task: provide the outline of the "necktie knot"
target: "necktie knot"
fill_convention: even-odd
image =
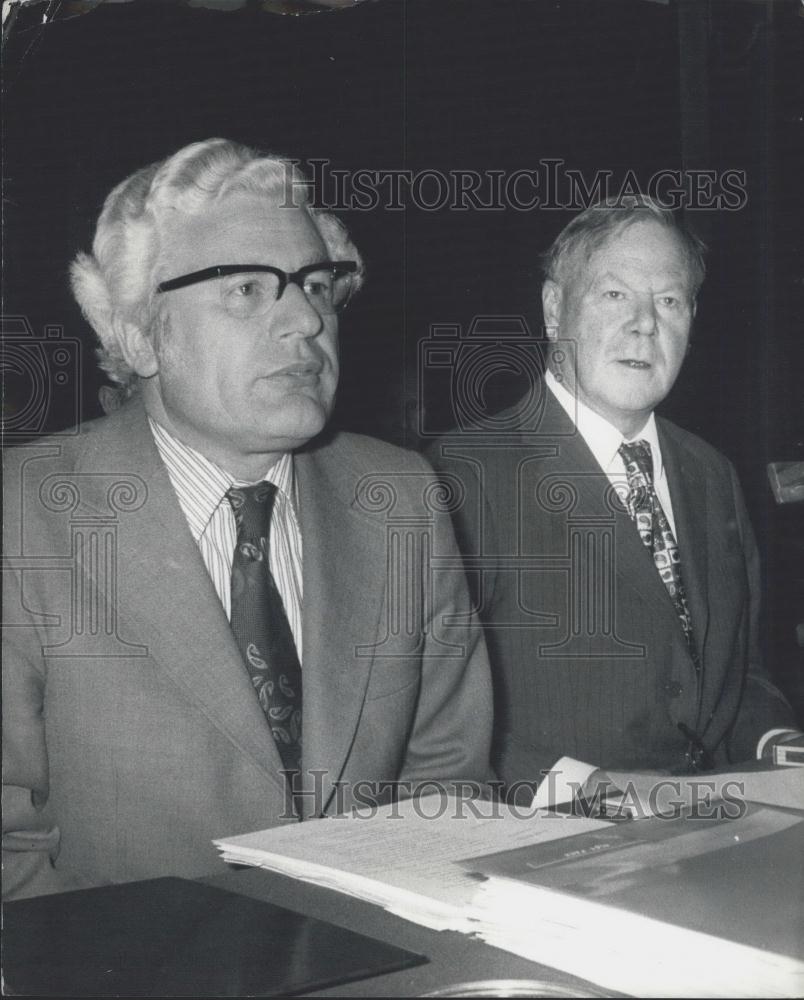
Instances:
[[[272,483],[264,481],[250,486],[233,486],[227,491],[226,496],[233,510],[237,531],[238,542],[246,542],[259,547],[261,539],[269,538],[269,529],[272,509],[276,497],[277,487]]]
[[[623,442],[618,450],[624,462],[629,484],[633,482],[637,476],[644,477],[647,484],[653,484],[653,464],[651,446],[646,440],[640,439],[632,442]]]

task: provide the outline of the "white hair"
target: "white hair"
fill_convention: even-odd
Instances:
[[[186,146],[168,158],[138,170],[111,191],[99,216],[91,254],[79,252],[71,266],[72,289],[81,310],[101,342],[97,352],[100,365],[113,382],[131,391],[137,377],[124,358],[115,325],[120,320],[136,323],[144,330],[152,331],[156,317],[154,298],[160,261],[162,224],[173,210],[196,215],[232,193],[248,192],[306,210],[333,260],[351,259],[359,263],[352,287],[356,292],[363,282],[363,262],[344,225],[334,216],[310,205],[307,180],[294,162],[283,157],[262,154],[246,146],[225,139],[215,138]]]

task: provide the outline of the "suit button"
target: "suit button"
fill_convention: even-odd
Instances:
[[[665,684],[664,686],[667,693],[671,698],[675,698],[681,695],[683,690],[682,686],[679,682],[673,681]]]

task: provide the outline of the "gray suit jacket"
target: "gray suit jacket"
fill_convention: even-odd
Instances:
[[[253,691],[227,621],[151,436],[141,404],[136,402],[72,435],[67,433],[10,451],[6,479],[4,690],[4,882],[10,896],[169,874],[192,877],[215,872],[221,866],[210,839],[294,820],[286,807],[280,759]],[[487,780],[492,691],[481,631],[467,618],[468,596],[461,572],[434,572],[427,552],[456,553],[449,517],[431,505],[432,471],[419,457],[374,440],[345,434],[314,443],[296,457],[304,554],[303,661],[305,818],[345,808],[356,798],[383,797],[378,782],[433,780]],[[445,627],[444,614],[462,616],[465,625]]]
[[[722,455],[698,438],[659,417],[658,428],[672,498],[684,579],[702,669],[696,673],[673,606],[647,549],[589,449],[553,395],[542,384],[539,410],[529,427],[501,435],[460,434],[443,438],[429,455],[464,499],[455,513],[457,533],[486,630],[495,689],[494,765],[505,782],[534,781],[564,753],[612,769],[666,769],[677,773],[689,768],[689,741],[678,724],[696,733],[718,765],[753,756],[758,737],[772,725],[792,724],[791,710],[762,667],[757,639],[760,587],[757,549],[733,467]],[[517,416],[527,409],[522,402],[494,419],[496,427],[518,427]]]

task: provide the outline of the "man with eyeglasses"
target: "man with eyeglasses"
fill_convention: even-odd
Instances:
[[[488,780],[491,703],[487,658],[460,570],[438,572],[423,554],[428,549],[457,561],[449,516],[431,503],[433,473],[420,457],[369,438],[325,432],[338,384],[338,312],[363,282],[363,265],[341,222],[309,205],[303,180],[290,162],[218,138],[195,144],[129,177],[108,195],[90,254],[80,254],[71,269],[75,295],[100,341],[100,364],[129,398],[119,409],[79,430],[12,451],[7,479],[7,556],[25,552],[26,561],[9,561],[4,690],[4,884],[10,897],[169,874],[194,878],[220,869],[211,839],[316,816],[441,784],[448,791]],[[467,624],[445,626],[447,612]]]

